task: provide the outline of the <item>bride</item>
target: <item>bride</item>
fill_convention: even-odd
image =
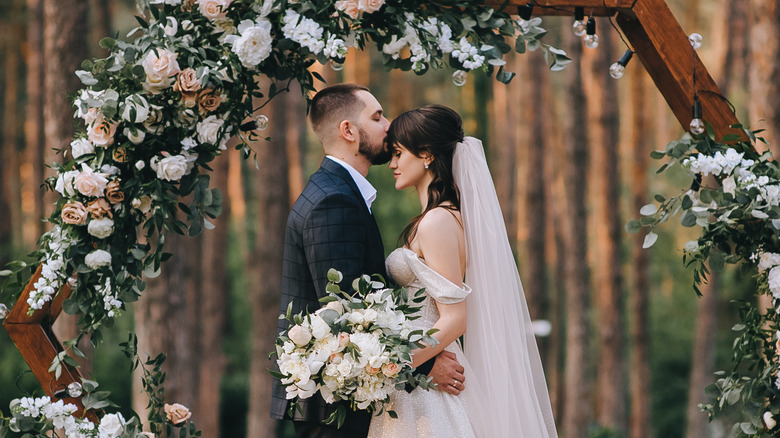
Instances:
[[[438,344],[414,351],[413,366],[418,366],[444,350],[454,353],[464,367],[468,387],[456,380],[449,384],[462,392],[456,396],[437,390],[396,391],[391,397],[390,409],[398,415],[396,419],[385,413],[372,419],[368,438],[427,437],[476,437],[480,438],[511,437],[541,438],[557,436],[543,372],[514,257],[511,251],[497,198],[480,140],[463,135],[461,118],[454,110],[440,105],[430,105],[401,114],[393,121],[388,131],[387,144],[395,151],[389,167],[393,170],[396,190],[414,187],[419,196],[423,212],[409,223],[398,240],[404,244],[390,254],[386,262],[388,273],[400,284],[410,289],[425,288],[427,295],[420,318],[414,321],[418,328],[436,328]],[[463,335],[463,348],[458,340]]]

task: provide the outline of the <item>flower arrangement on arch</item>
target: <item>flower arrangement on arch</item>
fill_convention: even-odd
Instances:
[[[780,282],[780,169],[769,151],[760,154],[755,147],[760,131],[749,131],[737,124],[732,128],[743,130],[743,135],[729,134],[717,141],[711,127],[702,135],[685,134],[680,140],[669,142],[664,151],[652,151],[651,158],[668,160],[659,171],[663,171],[673,165],[679,165],[692,177],[691,187],[674,196],[654,195],[659,205],[649,204],[640,209],[641,218],[628,221],[626,231],[637,232],[643,227],[649,228],[644,241],[644,248],[652,247],[658,237],[653,228],[679,214],[681,224],[686,227],[700,227],[701,235],[685,244],[683,259],[686,266],[694,267],[693,286],[696,293],[711,271],[721,271],[726,264],[742,265],[742,274],[753,278],[759,294],[768,296],[773,309],[760,309],[755,302],[739,302],[739,322],[731,329],[737,334],[732,346],[733,370],[716,372],[717,380],[706,390],[716,401],[699,405],[712,419],[727,411],[739,413],[732,431],[738,437],[767,437],[776,435],[776,416],[780,416]]]
[[[428,389],[429,382],[425,376],[413,374],[411,351],[426,344],[434,345],[438,342],[432,335],[436,329],[426,331],[413,329],[409,324],[421,307],[415,305],[425,300],[424,288],[411,295],[405,288],[390,289],[380,281],[373,281],[367,274],[353,281],[354,296],[340,290],[338,284],[342,279],[342,273],[332,269],[328,273],[328,295],[319,300],[325,305],[312,314],[291,314],[292,302],[286,314],[278,318],[290,321],[290,327],[277,337],[275,354],[279,371],[270,371],[286,388],[288,399],[307,399],[319,393],[327,403],[342,402],[326,422],[340,427],[344,420],[348,404],[353,410],[361,409],[378,414],[383,412],[393,390],[410,386]],[[289,409],[296,409],[294,402]]]

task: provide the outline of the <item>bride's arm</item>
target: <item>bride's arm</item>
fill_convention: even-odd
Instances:
[[[416,237],[417,251],[429,267],[456,285],[463,286],[463,270],[465,253],[463,231],[458,221],[450,212],[443,209],[434,209],[427,214],[419,224]],[[415,350],[413,356],[413,366],[418,366],[441,352],[444,348],[464,334],[466,329],[466,304],[465,300],[455,304],[444,304],[436,302],[440,316],[433,328],[440,330],[433,335],[439,342],[434,346],[428,346],[422,349]]]

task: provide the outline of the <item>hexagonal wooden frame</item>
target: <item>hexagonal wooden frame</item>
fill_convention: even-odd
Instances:
[[[573,15],[574,7],[584,7],[586,15],[615,17],[615,21],[683,127],[687,127],[691,120],[694,92],[693,73],[695,68],[696,88],[703,109],[703,119],[710,123],[719,137],[731,131],[744,136],[742,131],[729,129],[731,125],[740,123],[696,53],[692,51],[688,38],[664,0],[533,0],[533,15]],[[81,379],[79,371],[64,364],[61,376],[57,378],[48,370],[54,358],[63,348],[51,330],[52,325],[62,310],[62,303],[71,293],[70,287],[66,284],[55,298],[41,309],[28,314],[29,306],[26,302],[35,282],[40,276],[40,267],[5,320],[4,325],[10,336],[47,394],[78,406],[79,412],[83,412],[83,406],[79,398],[68,397],[66,391],[68,384]],[[526,5],[528,1],[510,0],[507,4],[514,6]],[[504,2],[495,0],[487,2],[498,6]],[[96,420],[94,413],[88,412],[89,418]]]

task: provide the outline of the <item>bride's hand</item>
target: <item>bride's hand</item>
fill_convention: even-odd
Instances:
[[[465,379],[463,366],[458,362],[454,353],[447,351],[443,351],[435,357],[434,364],[428,376],[432,378],[432,383],[434,383],[439,390],[455,395],[459,395],[465,388],[464,383]]]

